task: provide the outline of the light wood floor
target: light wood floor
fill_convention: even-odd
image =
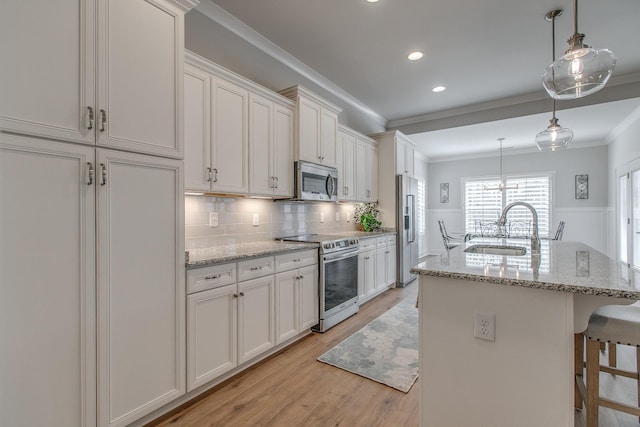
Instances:
[[[418,412],[419,386],[417,381],[407,394],[359,376],[317,361],[316,358],[370,322],[405,298],[415,301],[418,283],[414,282],[404,289],[392,289],[360,307],[359,313],[322,334],[315,333],[305,338],[285,351],[241,373],[215,389],[210,395],[184,410],[152,425],[167,427],[185,426],[237,426],[312,427],[343,426],[347,427],[368,426],[409,427],[418,426]]]
[[[324,427],[333,426],[356,427],[363,426],[414,427],[419,425],[419,380],[407,394],[317,361],[316,358],[405,298],[415,301],[418,283],[414,282],[405,289],[392,289],[360,307],[360,312],[323,334],[313,334],[281,353],[243,372],[217,387],[207,396],[182,411],[153,423],[148,426],[177,427],[223,426]],[[638,396],[632,380],[601,373],[602,394],[633,404]],[[602,408],[600,408],[600,427],[640,427],[637,417]],[[634,369],[635,349],[618,345],[618,365],[626,369]],[[576,410],[575,427],[585,427],[584,415]],[[473,425],[471,416],[469,425]]]

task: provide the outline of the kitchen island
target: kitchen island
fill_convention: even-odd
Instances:
[[[640,275],[586,245],[575,242],[542,240],[539,258],[533,256],[527,239],[471,240],[442,256],[432,256],[411,270],[419,275],[420,341],[421,427],[467,426],[506,427],[574,426],[574,412],[573,335],[585,329],[590,313],[599,306],[611,304],[629,304],[640,298]],[[464,252],[472,245],[495,244],[526,247],[526,255],[511,256]],[[491,341],[492,328],[495,335]]]

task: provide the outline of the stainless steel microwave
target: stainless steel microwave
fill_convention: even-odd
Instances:
[[[337,192],[338,184],[337,168],[317,164],[304,161],[294,161],[295,177],[295,198],[299,200],[320,201],[338,201],[338,196]]]

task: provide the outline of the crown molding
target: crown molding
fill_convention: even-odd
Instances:
[[[335,84],[305,64],[235,17],[219,6],[207,0],[199,4],[196,9],[210,19],[228,30],[310,81],[348,105],[370,118],[385,128],[388,120],[376,112]]]
[[[180,9],[185,13],[186,13],[200,4],[200,0],[164,0],[176,6]]]

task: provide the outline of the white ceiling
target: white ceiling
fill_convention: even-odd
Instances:
[[[542,72],[551,60],[551,25],[543,16],[550,10],[560,8],[565,12],[556,21],[556,49],[559,54],[566,49],[566,40],[572,33],[573,4],[572,0],[449,0],[443,1],[407,0],[381,0],[375,4],[362,0],[262,0],[258,1],[210,0],[305,65],[335,84],[335,89],[360,102],[386,120],[388,127],[397,128],[412,136],[420,151],[434,159],[498,150],[497,138],[506,137],[505,146],[534,150],[534,136],[549,125],[551,102],[539,83]],[[574,147],[606,143],[613,131],[640,107],[640,52],[635,37],[640,16],[640,0],[582,0],[579,5],[579,30],[586,35],[585,42],[597,48],[607,47],[616,54],[618,61],[610,84],[600,93],[576,102],[558,103],[560,124],[574,130]],[[414,63],[407,60],[406,55],[414,49],[422,50],[426,57]],[[430,89],[437,85],[448,86],[446,91],[435,95]]]

